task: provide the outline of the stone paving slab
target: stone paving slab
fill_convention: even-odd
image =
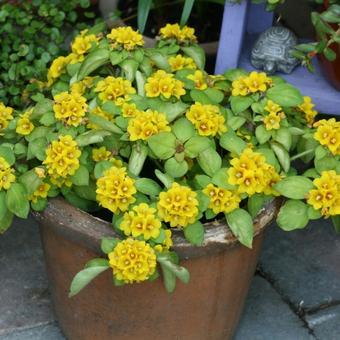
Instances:
[[[281,298],[280,296],[266,280],[258,276],[255,276],[248,296],[243,314],[237,331],[234,340],[310,340],[315,339],[309,332],[300,319]]]
[[[309,328],[313,329],[313,331],[317,339],[324,340],[340,340],[340,305],[330,307],[315,313],[306,316],[306,320],[308,324]]]
[[[272,280],[275,287],[283,296],[288,297],[297,309],[301,307],[306,310],[311,310],[316,309],[321,305],[337,302],[340,302],[340,267],[339,263],[340,255],[340,235],[335,233],[330,220],[312,221],[306,229],[287,233],[281,230],[276,226],[271,226],[267,232],[260,263],[265,274]]]
[[[38,229],[32,219],[24,221],[16,220],[12,228],[3,235],[0,236],[0,278],[1,282],[0,297],[0,335],[8,333],[16,329],[25,328],[54,321],[50,300],[47,288],[47,281],[40,240]]]

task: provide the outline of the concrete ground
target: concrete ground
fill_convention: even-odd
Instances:
[[[244,312],[234,340],[303,340],[307,339],[330,340],[340,340],[340,235],[335,234],[329,220],[320,222],[313,222],[304,230],[284,234],[275,224],[268,229],[260,262],[249,293]],[[38,230],[33,220],[23,221],[17,220],[12,228],[0,238],[0,340],[60,340],[65,339],[59,329],[51,308]]]

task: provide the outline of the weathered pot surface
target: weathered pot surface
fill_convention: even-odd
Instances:
[[[35,215],[41,226],[41,232],[54,307],[61,327],[68,339],[75,340],[113,339],[118,340],[223,340],[230,339],[236,327],[256,265],[262,241],[264,227],[269,224],[277,212],[280,202],[276,200],[269,204],[259,213],[254,222],[255,236],[252,249],[241,246],[224,223],[218,221],[205,224],[205,238],[203,246],[199,247],[192,246],[186,242],[180,231],[174,231],[174,249],[182,258],[181,264],[189,270],[191,275],[190,283],[186,285],[178,282],[174,293],[168,295],[163,286],[162,280],[118,287],[112,286],[112,275],[109,270],[97,278],[79,294],[72,298],[68,298],[69,285],[73,277],[90,258],[101,256],[100,241],[102,237],[117,236],[109,223],[92,216],[72,206],[62,199],[52,199],[44,212]]]

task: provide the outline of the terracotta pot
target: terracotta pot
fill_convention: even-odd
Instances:
[[[336,54],[336,58],[334,61],[330,61],[325,58],[323,54],[319,54],[318,57],[320,66],[324,75],[329,82],[334,87],[338,90],[340,91],[340,44],[336,43],[334,43],[329,46],[330,50],[331,48]],[[329,2],[328,0],[324,0],[324,4],[322,10],[326,10],[329,6]],[[337,29],[337,25],[332,25],[334,29]]]
[[[179,231],[174,231],[174,248],[181,257],[183,266],[187,267],[191,275],[190,283],[186,285],[178,282],[174,293],[168,295],[161,280],[120,287],[113,286],[111,273],[107,271],[97,278],[74,298],[68,298],[68,291],[72,279],[90,258],[101,256],[100,247],[101,237],[115,235],[110,224],[75,208],[62,199],[52,199],[44,213],[35,215],[41,225],[41,233],[50,285],[55,311],[61,328],[69,340],[132,340],[225,340],[231,338],[237,324],[256,265],[262,241],[264,227],[269,224],[278,210],[279,202],[275,201],[268,205],[257,217],[254,222],[255,234],[253,249],[248,249],[240,245],[223,223],[217,222],[206,224],[205,240],[203,247],[194,247],[187,243]]]

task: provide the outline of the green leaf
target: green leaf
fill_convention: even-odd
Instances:
[[[246,142],[236,135],[236,133],[230,129],[228,129],[228,131],[221,136],[220,141],[220,145],[225,149],[238,155],[240,155],[247,145]]]
[[[285,172],[288,172],[290,167],[290,157],[288,151],[280,144],[276,142],[272,142],[274,143],[271,143],[271,147],[279,161],[282,167]]]
[[[111,51],[110,54],[110,61],[113,66],[117,65],[118,64],[123,61],[126,57],[121,51]]]
[[[31,208],[36,211],[40,212],[44,210],[46,208],[47,204],[47,199],[43,198],[39,198],[36,202],[31,202]]]
[[[120,241],[119,239],[115,238],[103,238],[101,241],[101,249],[103,253],[107,254],[111,253]]]
[[[173,157],[167,160],[164,165],[165,172],[174,178],[176,178],[184,176],[187,172],[189,168],[187,163],[184,159],[182,162],[179,162]]]
[[[251,97],[245,96],[231,96],[230,98],[230,102],[232,111],[236,114],[238,114],[244,111],[250,107],[253,102],[253,100]]]
[[[104,118],[97,115],[91,114],[89,114],[88,117],[90,122],[94,124],[104,130],[112,132],[118,134],[123,134],[123,131],[112,122]]]
[[[183,26],[186,24],[191,13],[193,5],[195,0],[185,0],[180,21],[180,25]]]
[[[108,50],[109,49],[99,48],[87,55],[82,63],[82,64],[77,75],[77,81],[79,81],[83,79],[90,74],[95,70],[109,61],[110,53]]]
[[[34,169],[31,170],[26,172],[18,178],[18,181],[22,184],[23,184],[26,190],[28,196],[32,195],[34,191],[36,191],[38,188],[43,182],[44,181],[40,178],[39,178]]]
[[[324,172],[322,171],[335,170],[336,167],[338,163],[334,156],[326,156],[324,157],[319,159],[317,158],[314,159],[314,163],[316,170],[320,173]]]
[[[299,90],[293,86],[289,84],[283,83],[285,84],[280,84],[273,87],[268,90],[266,94],[266,97],[281,106],[288,107],[294,107],[299,105],[303,103],[303,97]]]
[[[297,229],[301,229],[305,227],[309,222],[308,213],[308,206],[301,201],[297,200],[288,200],[281,208],[277,218],[277,222],[280,228],[286,231],[291,231]]]
[[[197,246],[201,246],[203,244],[204,238],[204,227],[201,222],[198,221],[194,223],[190,225],[189,225],[183,229],[186,240],[192,244]]]
[[[222,160],[220,156],[214,149],[210,148],[209,148],[200,153],[198,157],[198,163],[204,172],[208,175],[212,177],[221,167],[222,163]]]
[[[11,166],[15,163],[15,157],[14,152],[12,148],[8,146],[1,145],[0,148],[0,157],[4,158],[7,163]]]
[[[272,149],[262,147],[256,150],[260,153],[265,157],[267,163],[273,166],[278,173],[280,170],[280,165]]]
[[[77,144],[81,147],[89,145],[103,142],[105,136],[109,136],[110,134],[110,132],[103,130],[90,130],[92,131],[88,131],[78,136],[76,139]]]
[[[185,144],[185,153],[188,157],[193,158],[197,157],[197,155],[210,147],[211,145],[209,138],[201,136],[192,136]]]
[[[162,271],[163,275],[163,280],[165,288],[168,293],[172,293],[175,289],[176,285],[176,276],[168,269],[164,266],[161,266]]]
[[[308,218],[311,220],[320,219],[322,216],[321,212],[319,211],[321,210],[316,210],[311,206],[309,206],[308,209]]]
[[[41,118],[39,121],[42,125],[46,126],[50,126],[54,124],[55,124],[56,120],[55,117],[54,112],[46,112]]]
[[[156,168],[155,173],[156,177],[160,180],[167,189],[169,189],[174,181],[174,179],[170,176],[166,174],[163,173],[157,169]]]
[[[99,258],[96,258],[92,259],[85,264],[85,268],[96,267],[101,267],[99,266],[108,267],[109,265],[109,261],[107,259]]]
[[[186,55],[192,58],[199,69],[204,70],[205,66],[205,54],[204,50],[201,47],[193,45],[191,46],[185,47],[181,47],[181,48],[185,55]]]
[[[153,180],[149,178],[140,178],[136,180],[135,185],[136,189],[140,192],[147,195],[154,196],[158,196],[162,189],[158,183]]]
[[[211,177],[210,177],[206,175],[196,175],[194,179],[195,183],[197,184],[199,188],[203,189],[204,188],[209,184],[210,184],[212,180]]]
[[[138,29],[142,34],[144,31],[145,27],[149,13],[151,8],[152,2],[152,0],[139,0],[138,2],[137,19]]]
[[[248,198],[248,202],[247,207],[250,214],[252,218],[255,218],[259,212],[268,201],[272,200],[272,197],[261,194],[255,194]]]
[[[187,269],[178,265],[173,262],[170,254],[168,253],[160,253],[162,254],[157,254],[157,260],[160,264],[163,267],[167,269],[171,272],[179,279],[184,283],[188,283],[190,279],[190,275]]]
[[[331,217],[333,224],[334,228],[336,232],[336,233],[340,233],[340,215],[335,215],[337,216],[333,216]]]
[[[134,144],[132,147],[132,151],[129,160],[128,169],[133,175],[138,176],[143,168],[146,159],[148,154],[148,149],[146,145],[142,144]]]
[[[132,82],[135,79],[137,70],[139,65],[138,62],[132,59],[125,59],[124,61],[120,63],[120,67],[122,68],[123,74],[126,79]]]
[[[247,72],[245,70],[237,68],[233,68],[235,69],[230,69],[226,71],[223,75],[225,76],[227,80],[232,81],[233,81],[240,78],[240,77],[247,76]]]
[[[53,104],[54,104],[53,100],[47,99],[48,98],[44,98],[44,99],[39,101],[35,106],[31,115],[31,118],[32,120],[37,119],[41,117],[46,113],[51,112],[53,112]]]
[[[148,104],[150,109],[156,110],[159,112],[164,113],[166,114],[168,122],[172,122],[174,120],[179,116],[186,112],[188,105],[180,101],[174,103],[162,101],[161,99],[148,99]]]
[[[292,136],[290,131],[289,128],[283,127],[281,127],[281,128],[274,132],[273,139],[283,145],[287,151],[289,151],[292,144]]]
[[[249,248],[252,248],[253,234],[253,223],[252,219],[250,215],[245,209],[238,208],[233,211],[227,214],[226,213],[226,218],[228,225],[232,232],[242,244]]]
[[[309,191],[314,188],[313,182],[309,179],[303,176],[290,176],[283,179],[274,185],[275,190],[276,190],[282,195],[288,198],[295,199],[304,199],[306,198]]]
[[[229,118],[227,123],[230,128],[235,131],[236,130],[242,126],[246,121],[247,120],[243,117],[238,116],[234,116],[230,118]]]
[[[76,274],[76,275],[73,279],[70,288],[69,297],[71,297],[77,294],[85,287],[95,278],[100,274],[109,268],[109,266],[98,266],[96,267],[91,267],[84,269]]]
[[[6,202],[6,194],[4,191],[0,191],[0,234],[4,233],[11,225],[13,220],[13,213],[10,212],[7,207]]]
[[[34,159],[32,158],[36,158],[41,161],[43,161],[45,159],[46,155],[46,150],[48,143],[45,137],[41,137],[29,142],[28,146],[27,155],[27,160]]]
[[[9,210],[10,211],[17,216],[21,218],[27,218],[29,212],[30,206],[28,199],[26,190],[23,184],[19,183],[13,183],[7,192],[6,197],[6,203]]]
[[[259,143],[262,144],[266,143],[271,137],[272,135],[270,131],[266,130],[265,126],[264,125],[260,125],[256,128],[255,133],[255,135]]]
[[[224,189],[230,190],[234,190],[235,188],[236,187],[228,183],[228,169],[226,168],[221,168],[214,174],[211,180],[212,183],[217,186]]]
[[[213,104],[218,104],[222,102],[224,98],[225,97],[223,92],[215,88],[213,88],[209,87],[201,92],[205,93]]]
[[[111,162],[107,161],[101,161],[96,164],[94,170],[94,175],[96,179],[97,179],[103,176],[104,171],[112,167],[114,165]]]
[[[185,142],[191,138],[195,133],[195,129],[193,125],[184,117],[183,117],[175,121],[172,127],[172,131],[175,135],[180,141]]]
[[[75,173],[70,179],[71,179],[72,183],[78,186],[87,186],[89,183],[89,172],[87,168],[83,165],[80,165],[80,166]]]
[[[157,158],[162,159],[167,159],[174,155],[174,154],[176,150],[176,138],[172,133],[168,132],[163,132],[156,135],[152,136],[148,139],[148,144],[150,148]]]

